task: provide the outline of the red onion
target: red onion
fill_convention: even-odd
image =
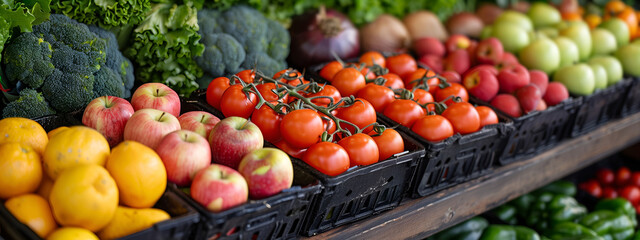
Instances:
[[[358,31],[348,18],[341,13],[330,9],[325,11],[324,7],[321,7],[319,11],[310,12],[293,18],[291,27],[289,29],[291,37],[291,50],[288,61],[293,66],[302,68],[321,63],[335,60],[335,55],[342,59],[356,58],[360,51]]]

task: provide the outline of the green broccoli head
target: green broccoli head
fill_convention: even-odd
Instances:
[[[63,112],[69,112],[81,109],[85,106],[92,100],[94,95],[93,91],[94,79],[94,75],[89,75],[87,76],[75,73],[66,73],[56,69],[45,81],[42,87],[42,92],[45,98],[50,102],[52,107],[58,111]]]
[[[99,37],[105,39],[106,43],[106,61],[105,66],[110,69],[114,72],[119,74],[118,76],[121,80],[124,87],[123,95],[112,95],[115,96],[120,96],[124,98],[127,98],[131,96],[131,91],[133,87],[134,83],[134,73],[133,66],[130,60],[123,55],[119,50],[119,46],[114,34],[111,32],[103,29],[94,25],[89,26],[89,30],[96,34]]]
[[[110,68],[103,68],[94,76],[94,82],[93,89],[94,95],[91,99],[103,96],[123,96],[125,91],[125,87],[122,81],[120,81],[120,76]]]
[[[15,85],[19,80],[29,87],[36,89],[42,86],[44,79],[50,75],[55,68],[51,60],[53,51],[50,44],[33,33],[24,33],[12,39],[9,44],[5,45],[5,50],[3,60],[6,65],[5,70],[8,82]]]
[[[267,22],[267,27],[270,31],[267,31],[266,40],[267,45],[265,52],[274,59],[280,61],[284,61],[288,57],[290,48],[290,35],[288,31],[279,23],[275,21],[269,20]]]
[[[242,69],[253,69],[255,66],[261,72],[269,76],[273,75],[281,70],[286,68],[286,62],[282,61],[275,60],[265,53],[261,52],[257,53],[248,53],[242,65]]]
[[[231,36],[223,33],[212,33],[202,36],[202,42],[205,46],[205,51],[202,56],[196,58],[196,62],[204,71],[213,76],[222,76],[226,73],[234,73],[239,71],[239,68],[245,59],[246,54],[242,45]]]
[[[2,116],[3,118],[14,117],[18,117],[33,118],[45,115],[55,114],[55,112],[49,105],[41,93],[29,88],[27,88],[20,91],[20,97],[16,100],[11,102],[4,108]]]
[[[241,5],[239,6],[235,6],[224,12],[222,14],[223,21],[219,21],[224,32],[232,36],[240,43],[244,46],[247,53],[264,52],[268,44],[266,41],[267,32],[271,30],[267,28],[266,22],[268,21],[260,12],[250,7]]]

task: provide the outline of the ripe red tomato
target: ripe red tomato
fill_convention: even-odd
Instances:
[[[407,74],[414,72],[417,68],[417,63],[415,59],[410,55],[405,53],[406,54],[401,54],[389,57],[386,60],[386,66],[389,70],[389,72],[394,73],[401,77]]]
[[[607,168],[602,168],[604,169],[600,169],[596,172],[596,176],[599,182],[604,185],[611,185],[613,184],[615,180],[615,176],[612,170]]]
[[[291,69],[284,69],[274,74],[273,79],[282,82],[287,82],[294,81],[298,79],[300,79],[304,81],[304,77],[302,75],[298,70],[293,69],[289,68]]]
[[[423,105],[430,102],[434,102],[434,99],[432,95],[427,91],[423,89],[412,89],[414,96],[413,100],[422,105]],[[428,112],[432,112],[435,111],[435,105],[433,104],[429,104],[426,106]]]
[[[329,134],[331,134],[335,132],[337,127],[334,121],[326,115],[322,113],[318,112],[323,122],[323,129]]]
[[[614,189],[611,187],[606,187],[602,188],[602,198],[610,199],[619,197],[618,196],[618,192]]]
[[[597,198],[600,198],[601,196],[605,197],[607,196],[603,196],[603,190],[600,185],[597,181],[592,179],[582,183],[580,183],[578,187],[582,190]]]
[[[255,80],[255,72],[251,69],[246,69],[248,70],[243,70],[235,74],[237,76],[243,81],[246,83],[253,83]]]
[[[327,64],[323,67],[319,73],[320,76],[326,80],[330,82],[332,82],[333,78],[337,72],[343,69],[344,67],[340,62],[336,61],[332,61]]]
[[[384,115],[390,119],[400,124],[409,128],[414,124],[414,122],[425,115],[425,110],[412,100],[398,99],[387,105],[384,111]]]
[[[392,73],[388,73],[379,77],[381,77],[387,80],[386,81],[383,86],[392,88],[393,89],[401,89],[405,88],[404,82],[403,81],[399,75]]]
[[[336,176],[348,170],[350,163],[348,154],[344,148],[337,144],[329,142],[320,142],[309,147],[303,157],[303,161],[324,174],[331,176]]]
[[[458,102],[450,105],[442,114],[443,117],[447,118],[451,123],[456,133],[466,134],[475,132],[480,129],[480,117],[473,105],[467,102]]]
[[[254,111],[251,117],[251,122],[258,126],[265,140],[272,143],[280,141],[282,137],[280,129],[280,124],[282,120],[283,116],[279,114],[275,111],[265,104],[265,105]]]
[[[411,128],[411,130],[427,140],[434,142],[438,142],[453,136],[454,132],[453,127],[449,121],[445,117],[438,115],[428,115],[419,119],[415,122]]]
[[[357,69],[348,67],[343,69],[336,73],[332,81],[332,85],[336,87],[339,91],[342,96],[346,96],[355,95],[358,91],[366,86],[366,82],[364,76]]]
[[[385,160],[396,154],[404,151],[404,141],[401,136],[397,131],[393,129],[387,128],[381,135],[377,136],[372,136],[378,134],[373,131],[369,133],[378,146],[379,154],[379,160]]]
[[[440,102],[451,96],[457,96],[461,98],[463,102],[468,102],[469,97],[467,91],[461,84],[457,83],[450,83],[450,86],[445,88],[437,88],[435,96],[436,101]],[[445,102],[445,104],[450,105],[454,102],[453,99],[450,99]]]
[[[300,110],[295,110],[285,115],[281,122],[280,128],[283,139],[289,143],[292,147],[299,148],[305,148],[317,143],[320,139],[322,133],[324,132],[322,120],[316,111],[309,109],[298,109]]]
[[[373,128],[373,126],[370,126],[365,129],[366,126],[372,124],[376,122],[377,118],[375,110],[371,104],[366,100],[361,98],[357,98],[354,104],[348,107],[342,107],[337,109],[336,117],[354,124],[363,131],[361,133],[366,133],[370,132]],[[340,126],[344,129],[348,130],[353,134],[355,134],[355,128],[349,124],[343,123]]]
[[[620,197],[622,197],[630,201],[633,205],[637,205],[637,204],[640,200],[640,188],[639,188],[636,186],[628,185],[621,189],[620,193]]]
[[[230,81],[228,78],[224,77],[220,77],[213,79],[209,84],[207,88],[206,95],[206,100],[208,104],[219,110],[220,110],[220,101],[224,92],[232,85],[230,85]]]
[[[251,116],[258,102],[257,97],[254,93],[249,92],[248,94],[249,98],[247,98],[247,94],[243,91],[243,85],[233,85],[228,88],[223,94],[220,103],[220,109],[225,116],[226,117],[236,116],[241,117],[247,119]]]
[[[622,186],[626,185],[629,181],[631,176],[631,172],[629,168],[625,167],[622,167],[617,170],[615,178],[615,182],[617,186]]]
[[[357,92],[356,97],[364,99],[368,101],[372,105],[376,112],[383,112],[387,105],[395,100],[395,96],[394,92],[390,88],[383,86],[372,84],[367,84],[366,86]]]
[[[421,84],[425,81],[426,81],[429,86],[429,89],[431,89],[431,85],[435,85],[439,84],[439,81],[436,77],[435,79],[436,73],[433,71],[422,68],[418,68],[418,69],[411,73],[404,76],[403,80],[405,85],[408,89],[413,89],[416,85]]]
[[[375,141],[368,135],[362,133],[358,133],[342,139],[337,143],[341,146],[347,151],[350,161],[350,166],[361,166],[369,165],[375,163],[379,161],[379,150],[377,145]]]
[[[290,144],[283,140],[280,141],[274,142],[273,143],[274,145],[288,154],[293,157],[300,159],[302,159],[307,150],[307,148],[297,148],[290,145]]]
[[[369,69],[370,68],[364,67],[360,70],[360,71],[365,78],[365,80],[371,80],[376,78],[377,77],[374,72]]]
[[[498,116],[496,114],[490,107],[484,106],[477,106],[476,109],[479,115],[480,119],[480,126],[481,128],[487,125],[496,124],[499,122]]]
[[[324,96],[331,97],[333,100],[333,104],[338,103],[341,99],[342,97],[338,89],[331,85],[325,85],[322,90],[316,93],[309,94],[305,97],[310,98],[320,96]],[[310,101],[319,106],[327,106],[332,102],[327,98],[315,98],[317,99],[313,99]]]
[[[277,94],[272,90],[276,90],[276,86],[274,83],[268,82],[266,83],[256,85],[256,87],[262,96],[265,100],[272,103],[277,104],[279,99]],[[281,100],[281,101],[286,103],[288,100],[288,95],[285,95]]]
[[[360,58],[359,59],[359,63],[365,63],[367,67],[372,67],[370,66],[378,65],[384,68],[386,64],[384,56],[380,53],[375,51],[369,51],[363,54],[362,54]]]
[[[640,172],[636,172],[634,171],[631,175],[629,182],[629,184],[640,187]]]

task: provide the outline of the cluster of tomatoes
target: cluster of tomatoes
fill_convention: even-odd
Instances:
[[[404,151],[404,142],[399,133],[392,129],[386,129],[376,124],[377,119],[375,109],[367,100],[358,98],[343,98],[337,87],[329,85],[322,86],[306,80],[299,71],[291,69],[285,69],[270,77],[248,70],[241,71],[231,78],[221,77],[214,79],[207,88],[206,97],[208,104],[221,111],[226,117],[235,116],[246,118],[259,127],[265,140],[275,145],[292,156],[299,158],[326,175],[336,176],[355,166],[372,164]]]
[[[496,114],[491,108],[484,106],[476,107],[469,103],[467,90],[459,82],[459,76],[439,76],[433,71],[419,66],[413,57],[407,54],[396,55],[385,58],[381,53],[371,51],[364,54],[360,57],[358,64],[345,64],[339,61],[333,61],[327,64],[319,71],[319,75],[336,88],[343,96],[352,95],[370,102],[375,111],[383,114],[392,120],[410,129],[427,140],[435,142],[443,140],[450,137],[456,133],[465,134],[472,133],[480,130],[483,126],[498,123],[498,118]]]
[[[632,171],[626,167],[621,167],[614,172],[613,170],[606,168],[599,169],[596,173],[596,178],[588,180],[579,184],[579,188],[584,191],[597,198],[614,198],[621,197],[626,199],[634,205],[638,213],[640,214],[640,171]]]

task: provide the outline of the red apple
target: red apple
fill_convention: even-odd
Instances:
[[[529,84],[530,82],[530,78],[529,73],[525,67],[519,64],[517,65],[512,65],[506,66],[499,71],[497,78],[499,82],[500,88],[500,93],[512,93],[516,90],[520,88]]]
[[[444,78],[450,83],[461,83],[461,76],[457,72],[451,71],[445,71],[439,75]]]
[[[273,148],[263,148],[251,152],[244,156],[239,166],[238,170],[244,177],[247,182],[249,189],[249,194],[252,199],[261,199],[275,195],[283,190],[291,187],[293,180],[293,168],[290,159],[286,153],[279,149]]]
[[[263,136],[259,128],[253,123],[246,119],[239,117],[230,117],[219,121],[210,133],[208,138],[211,149],[212,161],[232,168],[237,169],[243,157],[250,152],[254,150],[263,148]]]
[[[544,96],[546,92],[547,87],[549,83],[548,75],[544,72],[539,70],[531,70],[529,71],[530,79],[530,83],[535,85],[540,89],[542,97],[543,96]]]
[[[99,132],[106,138],[110,146],[113,147],[123,141],[124,129],[127,122],[133,114],[134,110],[130,103],[124,99],[112,96],[103,96],[95,99],[90,102],[85,109],[82,118],[82,122],[85,126],[96,129]]]
[[[488,64],[493,65],[498,63],[503,59],[504,50],[501,42],[497,38],[491,37],[480,42],[477,47],[476,54],[477,61],[482,64]]]
[[[491,101],[497,94],[499,89],[498,81],[495,75],[491,73],[491,71],[487,69],[480,69],[469,74],[465,75],[464,81],[464,87],[468,89],[469,93],[476,97],[480,100],[487,102]]]
[[[494,75],[497,76],[499,72],[494,66],[486,64],[482,64],[474,67],[467,71],[464,75],[468,75],[471,74],[476,71],[483,69],[485,69],[489,71]]]
[[[217,164],[212,164],[197,173],[192,182],[190,190],[191,197],[210,211],[215,212],[220,212],[229,209],[247,202],[248,198],[248,186],[246,181],[240,173],[229,167]]]
[[[517,98],[515,96],[508,94],[498,94],[491,102],[490,104],[500,110],[513,117],[520,117],[522,114],[522,110],[519,103]]]
[[[541,99],[538,104],[535,110],[538,111],[543,111],[547,109],[547,105],[545,101],[542,99]]]
[[[124,140],[131,140],[139,142],[153,149],[155,149],[165,135],[177,130],[180,130],[180,124],[177,118],[169,113],[154,109],[147,108],[149,109],[142,109],[135,112],[127,122],[124,129]]]
[[[458,34],[452,34],[445,42],[445,47],[448,53],[450,54],[456,50],[461,49],[466,49],[469,47],[471,40],[466,36]]]
[[[467,50],[470,59],[471,65],[472,66],[478,65],[477,64],[477,57],[476,59],[477,52],[478,42],[474,40],[470,40],[470,43],[466,50]]]
[[[443,43],[438,40],[437,38],[429,37],[424,37],[418,39],[414,41],[413,46],[413,48],[418,56],[431,55],[435,55],[441,58],[444,57],[446,51]]]
[[[219,118],[210,113],[202,111],[191,111],[184,113],[178,117],[181,127],[181,129],[188,130],[195,132],[200,135],[206,139],[209,135],[210,132],[213,128],[220,120]]]
[[[552,82],[547,85],[547,90],[543,97],[544,101],[546,102],[548,106],[554,106],[560,103],[566,99],[569,98],[569,93],[567,89],[562,83],[556,82]]]
[[[146,108],[151,108],[167,112],[177,117],[180,113],[180,101],[179,97],[175,91],[162,83],[147,83],[140,86],[133,94],[131,99],[131,103],[135,111]]]
[[[439,73],[443,71],[443,60],[441,57],[434,55],[428,54],[430,55],[423,55],[418,61],[419,63],[424,65],[426,66],[437,73]]]
[[[476,11],[476,15],[482,20],[485,25],[490,25],[494,23],[495,19],[499,16],[500,16],[503,11],[504,10],[495,4],[491,3],[483,3],[478,7]]]
[[[179,186],[188,186],[196,173],[210,165],[211,161],[211,151],[208,141],[203,137],[197,133],[187,130],[177,130],[166,135],[160,142],[155,150],[162,160],[165,166],[167,173],[167,179]]]
[[[536,109],[539,103],[542,98],[541,92],[537,86],[533,84],[529,84],[525,86],[518,89],[515,93],[525,114],[530,112]]]
[[[444,70],[457,72],[459,74],[463,74],[469,69],[471,64],[469,55],[467,51],[462,49],[459,49],[452,52],[448,55],[444,61]]]

